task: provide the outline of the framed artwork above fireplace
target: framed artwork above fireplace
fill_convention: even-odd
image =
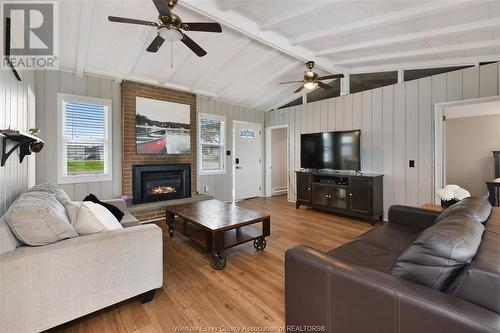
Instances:
[[[190,133],[191,129],[190,116],[190,105],[183,104],[152,99],[141,97],[136,97],[136,150],[137,154],[153,155],[183,155],[190,154],[191,150],[191,138]]]

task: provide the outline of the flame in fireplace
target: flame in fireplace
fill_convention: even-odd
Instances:
[[[158,186],[152,189],[152,193],[156,195],[165,194],[175,193],[176,191],[177,190],[173,187],[169,186]]]

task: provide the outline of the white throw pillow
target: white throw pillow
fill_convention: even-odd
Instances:
[[[70,202],[65,206],[70,222],[78,233],[80,235],[85,235],[97,233],[104,231],[118,230],[123,228],[119,221],[115,218],[109,210],[99,204],[88,201],[82,202]]]

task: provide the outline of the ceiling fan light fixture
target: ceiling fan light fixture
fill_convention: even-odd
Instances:
[[[169,29],[165,27],[163,27],[158,30],[159,35],[165,40],[168,41],[179,41],[183,39],[183,37],[182,33],[178,30],[174,28]]]
[[[318,83],[316,82],[308,82],[304,84],[304,87],[307,89],[311,90],[317,87],[318,85]]]

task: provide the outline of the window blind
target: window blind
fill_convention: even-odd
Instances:
[[[64,104],[64,127],[66,166],[66,176],[102,175],[107,173],[108,157],[108,149],[106,125],[106,107],[102,105],[68,102]]]
[[[201,171],[220,171],[224,170],[224,123],[221,119],[202,116],[200,119],[200,133],[201,155]]]

